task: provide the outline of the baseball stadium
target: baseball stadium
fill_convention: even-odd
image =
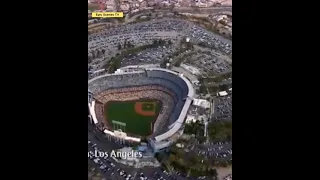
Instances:
[[[129,66],[117,70],[114,74],[106,74],[104,70],[100,70],[95,72],[90,73],[88,84],[88,100],[90,116],[90,121],[99,129],[109,136],[127,141],[140,142],[142,138],[147,139],[150,146],[155,152],[164,150],[177,140],[183,132],[183,125],[188,109],[192,102],[194,94],[194,90],[189,80],[183,76],[183,75],[167,69],[138,66]]]

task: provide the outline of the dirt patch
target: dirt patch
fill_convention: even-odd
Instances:
[[[232,167],[227,167],[225,168],[217,168],[218,178],[218,180],[223,180],[223,178],[230,174],[232,174]]]

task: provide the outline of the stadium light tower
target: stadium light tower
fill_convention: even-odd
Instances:
[[[169,69],[170,67],[170,63],[166,63],[166,68]]]

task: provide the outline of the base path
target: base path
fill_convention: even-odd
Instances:
[[[143,102],[136,102],[135,105],[135,110],[137,114],[144,116],[154,116],[155,114],[155,103]],[[144,107],[145,105],[149,105],[148,104],[154,105],[153,106],[152,110],[144,110],[143,106]]]

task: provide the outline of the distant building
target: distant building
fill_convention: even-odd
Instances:
[[[191,115],[187,115],[185,123],[188,124],[190,124],[192,121],[193,123],[197,121],[195,117],[196,116]]]
[[[220,97],[228,95],[229,94],[225,91],[220,91],[222,92],[218,92],[217,95],[217,96],[221,96]]]
[[[204,99],[194,99],[193,101],[193,105],[198,106],[205,108],[205,109],[210,108],[211,104],[210,102]]]
[[[120,7],[121,10],[124,11],[128,11],[130,7],[129,4],[121,4]]]
[[[197,116],[191,115],[187,115],[185,123],[187,124],[194,123],[198,121],[202,122],[206,122],[209,118],[205,115],[195,115]]]

